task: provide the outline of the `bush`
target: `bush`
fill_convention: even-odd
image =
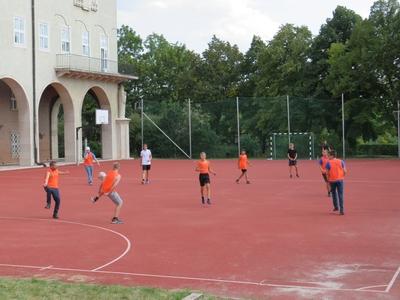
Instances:
[[[364,145],[359,145],[357,146],[356,155],[359,156],[396,156],[398,153],[398,148],[397,144],[362,144]]]

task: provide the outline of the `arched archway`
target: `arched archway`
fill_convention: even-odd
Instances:
[[[26,94],[22,86],[15,80],[6,76],[5,78],[0,78],[0,164],[10,164],[31,165],[33,162],[31,116],[29,104]]]
[[[39,153],[40,161],[56,160],[63,159],[67,162],[71,162],[75,161],[76,154],[75,125],[75,120],[73,103],[70,95],[65,87],[59,83],[50,83],[42,92],[38,108],[39,132]]]
[[[82,103],[82,107],[81,111],[82,115],[82,122],[83,146],[85,142],[86,137],[89,146],[94,150],[96,155],[104,159],[112,159],[112,149],[113,145],[112,138],[112,116],[109,98],[106,93],[102,88],[96,86],[89,89],[85,95]],[[96,125],[95,120],[95,109],[99,109],[108,110],[109,119],[108,124]]]

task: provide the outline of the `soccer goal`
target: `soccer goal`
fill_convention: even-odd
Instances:
[[[274,160],[277,159],[286,159],[287,157],[288,143],[294,143],[298,154],[298,159],[307,159],[311,160],[315,157],[314,154],[314,134],[311,132],[293,132],[289,134],[287,133],[278,132],[271,134],[269,142],[270,152],[270,159]]]

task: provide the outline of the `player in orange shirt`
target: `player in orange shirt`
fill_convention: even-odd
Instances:
[[[336,151],[332,149],[329,153],[329,160],[326,166],[327,174],[331,187],[331,191],[334,209],[335,212],[339,210],[341,215],[344,215],[344,178],[347,172],[347,170],[344,161],[336,158]]]
[[[323,151],[322,149],[322,156],[320,160],[319,161],[320,168],[321,170],[322,176],[326,184],[327,191],[328,193],[328,198],[330,195],[331,189],[327,174],[326,166],[329,160],[328,154],[328,150],[324,149]]]
[[[216,175],[216,173],[212,171],[210,167],[210,163],[206,158],[206,153],[201,151],[200,155],[200,159],[197,163],[196,171],[199,172],[199,179],[201,190],[201,194],[202,204],[205,204],[205,191],[207,195],[207,204],[211,205],[211,196],[210,179],[209,175],[210,173],[214,175]]]
[[[58,219],[58,213],[60,205],[61,199],[60,200],[59,185],[59,175],[68,174],[70,173],[67,171],[64,172],[57,169],[57,166],[55,161],[51,161],[50,164],[48,171],[46,173],[45,180],[43,186],[46,192],[46,204],[45,208],[50,210],[51,204],[51,198],[52,196],[55,202],[55,207],[53,213],[53,217],[54,219]]]
[[[239,183],[241,178],[244,176],[247,184],[251,184],[250,183],[249,179],[248,181],[247,172],[248,167],[250,164],[245,150],[242,150],[238,160],[238,167],[242,172],[242,173],[237,180],[236,178],[236,183]]]
[[[115,209],[114,216],[111,222],[113,224],[124,224],[119,218],[120,211],[123,204],[123,201],[119,195],[115,190],[121,179],[121,175],[119,173],[120,165],[117,161],[113,165],[113,169],[106,174],[100,171],[99,178],[102,182],[99,188],[98,195],[92,198],[92,202],[95,203],[101,196],[105,195],[109,197],[115,205]]]
[[[93,184],[93,162],[96,162],[98,166],[99,165],[100,165],[94,153],[90,151],[90,147],[86,147],[85,149],[84,158],[84,165],[87,175],[88,180],[88,184],[91,185]]]

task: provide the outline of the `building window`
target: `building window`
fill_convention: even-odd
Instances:
[[[70,28],[68,27],[63,27],[61,30],[61,49],[62,53],[70,53],[71,49],[70,32]]]
[[[39,26],[39,48],[42,50],[48,51],[49,49],[49,25],[46,23],[40,23]]]
[[[108,70],[108,40],[107,36],[103,35],[102,35],[100,40],[100,44],[101,48],[100,47],[101,59],[101,71],[103,72],[107,72]]]
[[[13,111],[17,111],[17,103],[16,99],[14,95],[11,95],[10,100],[10,110]]]
[[[21,46],[25,46],[25,19],[21,17],[14,17],[14,45]]]
[[[74,0],[74,5],[78,7],[82,7],[83,5],[83,0]]]
[[[18,132],[14,130],[10,133],[11,155],[13,159],[18,159],[20,156],[21,148],[20,141],[20,137]]]
[[[88,31],[84,31],[82,35],[82,51],[84,56],[90,56],[90,46],[89,37],[89,33]]]
[[[97,12],[98,10],[98,0],[92,0],[91,3],[92,1],[91,9],[92,11]]]

